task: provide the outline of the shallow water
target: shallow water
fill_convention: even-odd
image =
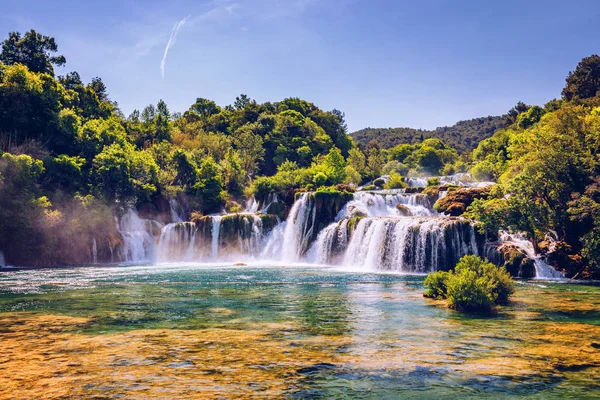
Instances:
[[[112,398],[237,397],[260,398],[536,398],[600,398],[600,288],[586,285],[536,281],[520,282],[514,300],[491,317],[469,316],[446,309],[441,303],[423,298],[422,276],[361,273],[327,267],[266,265],[172,264],[155,266],[116,266],[0,271],[0,397],[28,398],[93,397]]]

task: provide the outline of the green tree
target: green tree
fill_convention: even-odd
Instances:
[[[206,118],[212,115],[217,114],[221,111],[220,107],[213,101],[207,99],[201,98],[197,98],[194,104],[190,107],[189,111],[195,112],[197,114],[202,118]]]
[[[265,151],[263,147],[263,139],[258,135],[253,132],[253,128],[250,126],[245,126],[237,130],[234,142],[235,146],[239,153],[241,160],[241,165],[248,175],[250,177],[254,176],[255,172],[257,171],[258,165],[264,158]]]
[[[220,169],[218,165],[211,156],[204,158],[198,170],[198,180],[193,188],[202,205],[202,210],[205,214],[218,211],[225,205],[225,197],[223,191],[224,187]]]
[[[8,37],[2,44],[2,51],[0,54],[0,61],[7,65],[18,64],[25,65],[31,72],[46,73],[54,77],[54,70],[53,65],[58,66],[63,66],[66,62],[65,56],[59,55],[51,55],[59,50],[54,38],[40,34],[33,29],[23,35],[18,32],[10,32]]]
[[[575,99],[584,99],[597,96],[600,91],[600,56],[594,54],[588,57],[582,59],[574,71],[570,72],[566,79],[566,85],[562,92],[563,98],[568,101]]]

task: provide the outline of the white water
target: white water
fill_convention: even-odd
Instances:
[[[301,194],[290,210],[287,220],[277,223],[273,229],[265,230],[261,217],[253,213],[208,216],[204,223],[176,222],[168,224],[158,231],[156,222],[141,219],[132,209],[124,215],[118,226],[123,238],[123,259],[130,261],[187,262],[268,260],[280,263],[313,263],[335,265],[366,271],[389,271],[409,273],[424,273],[441,269],[451,269],[462,255],[482,253],[482,242],[477,243],[475,230],[469,221],[437,214],[432,208],[431,200],[423,194],[408,194],[401,190],[357,192],[352,201],[348,202],[328,225],[316,220],[317,214],[314,195],[307,193]],[[552,278],[563,276],[533,254],[533,248],[527,240],[511,237],[510,242],[523,249],[535,262],[537,277]],[[251,210],[266,209],[273,199],[263,206],[249,201],[246,208]],[[320,232],[316,232],[317,226],[325,226]],[[440,191],[440,198],[447,193]]]
[[[474,179],[470,173],[458,173],[453,175],[432,177],[427,178],[413,177],[407,177],[406,181],[410,187],[423,187],[427,186],[427,179],[434,178],[439,178],[441,183],[445,185],[454,185],[468,187],[484,187],[496,184],[493,182],[478,182]]]
[[[183,222],[183,219],[180,214],[181,207],[177,200],[178,199],[172,198],[169,199],[170,213],[172,222]]]
[[[117,231],[121,234],[123,241],[122,257],[124,261],[131,262],[148,262],[154,260],[155,253],[155,249],[153,233],[154,228],[158,228],[162,225],[154,220],[141,219],[135,210],[129,208],[126,213],[117,224]]]
[[[92,257],[92,262],[93,264],[97,264],[98,263],[97,250],[97,243],[95,238],[93,238],[92,241],[91,253]]]
[[[219,248],[219,244],[220,228],[221,224],[222,216],[212,216],[212,233],[211,252],[211,256],[214,260],[218,258]]]
[[[316,216],[315,206],[308,193],[303,193],[295,203],[290,211],[283,234],[281,245],[282,252],[281,257],[282,261],[287,262],[294,262],[299,261],[301,256],[308,246],[308,239],[312,234]]]
[[[545,262],[539,255],[536,255],[532,243],[528,240],[518,235],[510,234],[504,232],[499,236],[504,243],[509,243],[522,250],[528,257],[534,261],[535,270],[537,279],[563,279],[566,277],[561,272],[556,270]]]
[[[381,217],[402,215],[396,206],[400,205],[409,211],[410,216],[430,216],[438,214],[433,210],[428,197],[422,194],[406,194],[399,190],[388,190],[390,191],[366,192],[359,192],[354,195],[354,200],[348,202],[338,215],[337,219],[350,218],[354,216]]]

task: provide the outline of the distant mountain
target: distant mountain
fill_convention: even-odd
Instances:
[[[350,134],[355,142],[366,145],[369,141],[375,139],[380,146],[384,148],[388,148],[405,143],[411,144],[418,143],[422,140],[433,137],[441,139],[447,144],[457,149],[460,153],[473,150],[481,140],[491,137],[496,130],[508,126],[505,116],[487,116],[458,122],[452,126],[440,127],[432,131],[428,130],[409,128],[367,128],[354,132]]]

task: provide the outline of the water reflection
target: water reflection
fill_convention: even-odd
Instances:
[[[491,318],[470,317],[447,309],[422,296],[422,277],[356,274],[329,269],[265,267],[227,268],[182,266],[162,270],[151,267],[78,269],[72,277],[67,271],[29,271],[0,275],[0,339],[4,346],[0,359],[0,397],[150,397],[223,397],[370,398],[495,397],[552,398],[591,398],[600,396],[597,378],[600,374],[600,291],[598,287],[564,284],[519,284],[514,301]]]

